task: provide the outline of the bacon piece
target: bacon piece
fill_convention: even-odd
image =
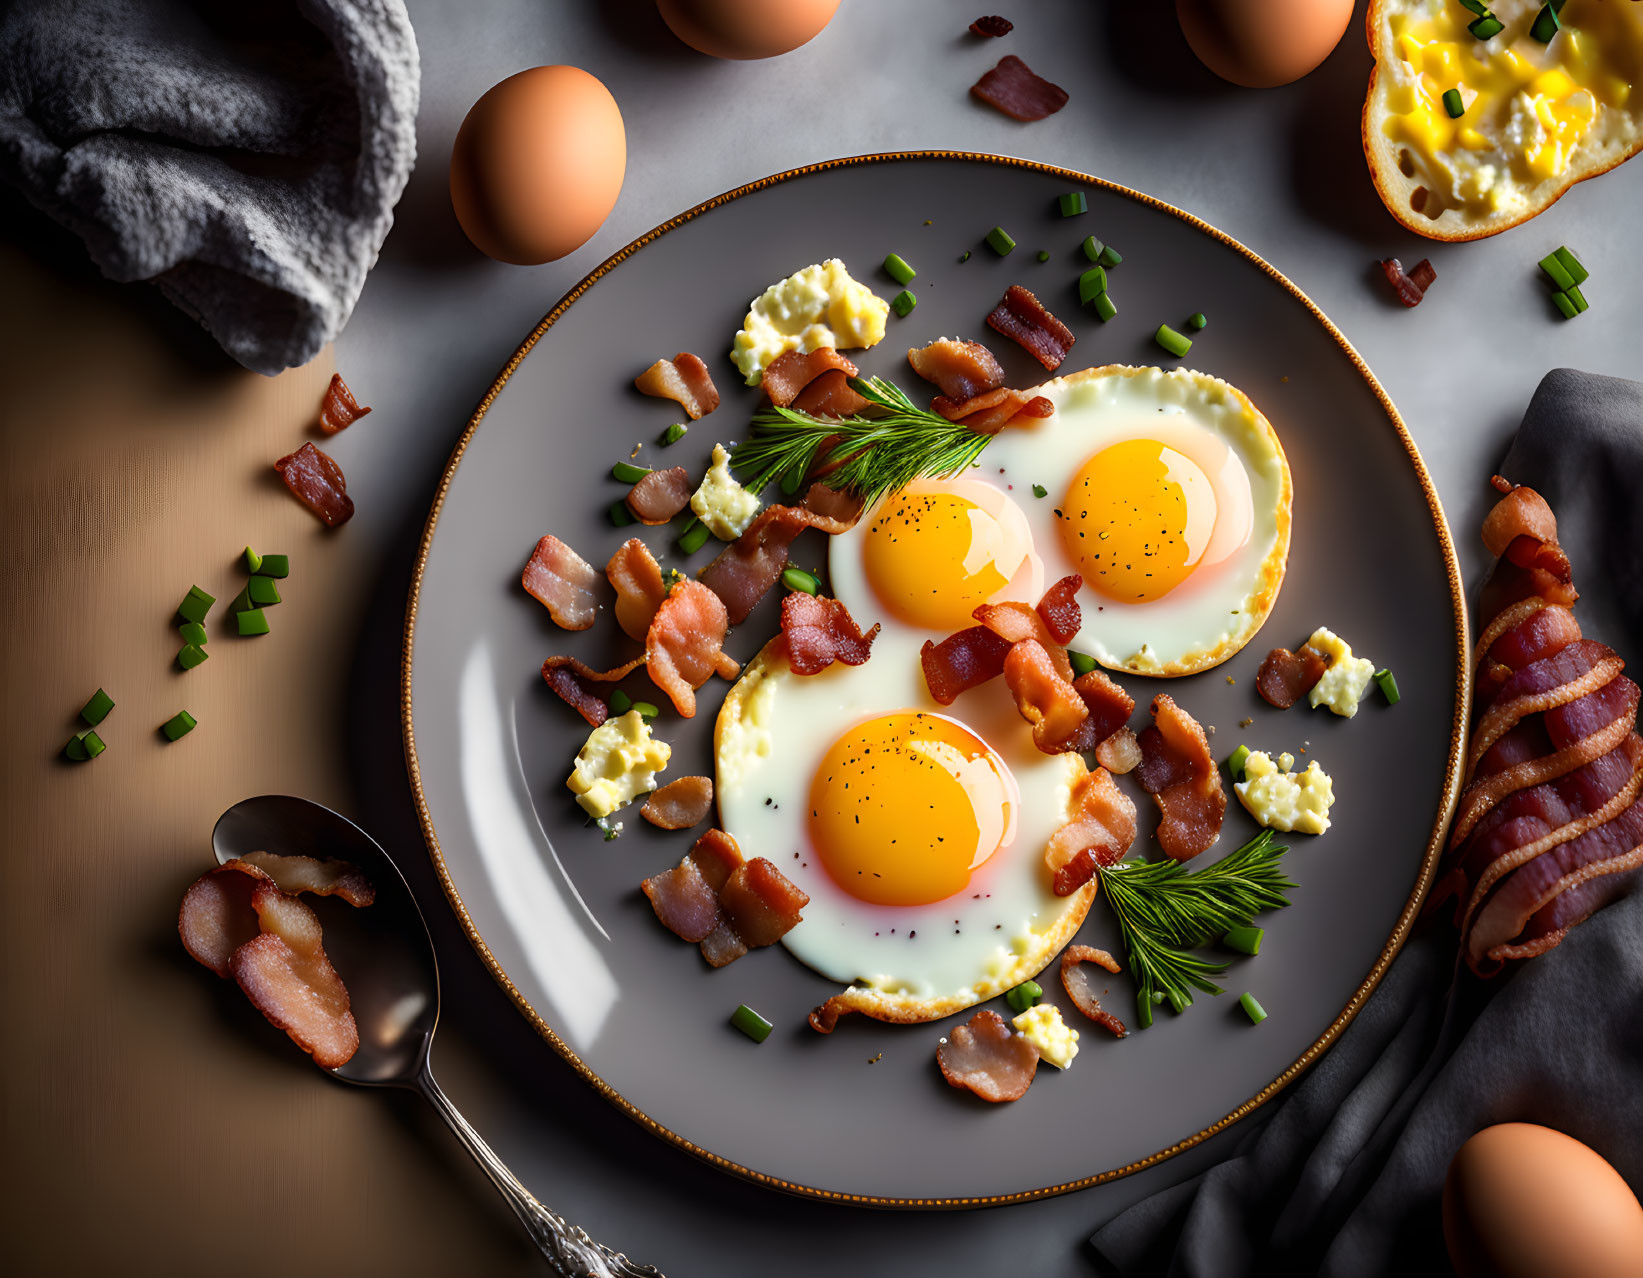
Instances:
[[[1414,307],[1423,299],[1425,291],[1435,279],[1435,270],[1428,259],[1424,259],[1411,271],[1406,274],[1398,258],[1381,259],[1380,265],[1385,276],[1396,292],[1400,301],[1407,307]]]
[[[333,373],[321,406],[318,423],[322,431],[329,436],[335,434],[371,412],[372,408],[360,406],[340,375]]]
[[[733,870],[720,892],[720,905],[726,919],[746,946],[755,948],[772,945],[801,920],[801,911],[809,901],[808,895],[787,879],[773,863],[764,857],[754,857]]]
[[[674,934],[691,943],[701,943],[721,925],[722,918],[717,893],[702,875],[696,863],[687,855],[679,864],[642,881],[641,889],[650,902],[659,921]]]
[[[939,394],[932,400],[931,409],[948,420],[963,423],[976,433],[994,435],[1018,417],[1041,418],[1050,416],[1055,409],[1051,400],[1027,391],[999,387],[959,402]]]
[[[1594,640],[1579,640],[1508,675],[1491,702],[1483,708],[1475,728],[1468,763],[1468,774],[1497,739],[1529,714],[1545,712],[1591,693],[1617,677],[1626,664],[1610,648]]]
[[[932,696],[939,704],[950,705],[960,694],[1001,675],[1012,643],[985,626],[979,625],[958,632],[939,643],[927,640],[920,651],[921,662],[927,686]]]
[[[1052,639],[1061,646],[1070,643],[1082,626],[1082,614],[1076,596],[1083,583],[1082,575],[1075,573],[1059,579],[1045,592],[1035,609]]]
[[[677,779],[652,792],[641,808],[641,817],[661,829],[676,830],[691,828],[705,819],[711,810],[713,801],[713,781],[705,776],[685,776]]]
[[[1513,605],[1503,616],[1516,616],[1517,620],[1491,634],[1486,633],[1489,643],[1480,642],[1476,650],[1475,666],[1486,664],[1508,675],[1546,657],[1551,657],[1582,638],[1581,628],[1572,611],[1559,605],[1549,605],[1538,599]],[[1486,688],[1481,679],[1477,690],[1480,707],[1491,701],[1505,677],[1501,675]]]
[[[1509,486],[1484,519],[1481,532],[1483,542],[1489,553],[1497,558],[1503,556],[1519,537],[1526,536],[1543,544],[1558,545],[1556,517],[1542,495],[1532,488],[1521,486]]]
[[[1063,647],[1055,641],[1039,613],[1027,604],[1015,601],[1006,601],[1001,603],[979,605],[971,614],[984,626],[1013,644],[1033,639],[1046,650],[1057,674],[1063,681],[1071,683],[1073,675],[1070,661]]]
[[[1113,974],[1120,973],[1120,966],[1108,952],[1086,945],[1071,945],[1063,952],[1060,962],[1060,976],[1069,998],[1080,1012],[1119,1038],[1127,1036],[1127,1028],[1117,1017],[1102,1008],[1095,986],[1095,979],[1089,969],[1089,965],[1098,966]]]
[[[551,534],[539,540],[521,574],[521,581],[525,591],[547,608],[554,623],[567,630],[584,630],[594,625],[599,605],[597,571],[570,547]]]
[[[853,388],[843,370],[830,370],[816,377],[794,400],[791,406],[794,410],[818,417],[842,418],[859,415],[872,405]],[[831,451],[832,443],[818,449],[817,456],[825,456]],[[828,464],[830,469],[842,463],[844,459],[830,459]]]
[[[790,350],[779,355],[762,371],[761,388],[773,404],[780,407],[790,406],[805,388],[827,371],[838,371],[848,376],[856,376],[859,368],[851,361],[832,347],[821,347],[809,352]]]
[[[200,876],[185,893],[179,913],[178,928],[184,947],[191,956],[221,977],[229,976],[229,963],[235,951],[261,931],[251,904],[253,892],[259,883],[271,881],[266,873],[242,858],[217,866]]]
[[[1004,676],[1019,713],[1031,726],[1035,746],[1044,753],[1057,753],[1062,742],[1069,738],[1089,713],[1088,708],[1069,681],[1058,673],[1048,651],[1037,640],[1025,639],[1012,644],[1004,664]]]
[[[675,400],[693,421],[714,411],[720,403],[720,397],[706,364],[694,354],[679,353],[671,360],[658,360],[635,380],[635,386],[642,394]]]
[[[1005,379],[1004,370],[992,352],[981,343],[971,340],[940,338],[924,347],[908,349],[907,359],[915,374],[938,387],[942,399],[952,403],[960,403],[1001,387]]]
[[[700,581],[723,600],[731,625],[740,625],[775,583],[786,564],[792,543],[805,528],[816,528],[832,536],[851,528],[862,511],[859,500],[818,483],[811,485],[801,506],[768,506],[761,510],[740,537],[728,546],[699,574]]]
[[[704,959],[714,968],[722,967],[747,953],[749,948],[728,922],[721,922],[701,943],[700,948]]]
[[[229,964],[230,974],[262,1014],[314,1058],[322,1068],[333,1069],[345,1064],[357,1050],[359,1040],[347,988],[325,954],[320,923],[309,906],[282,892],[271,882],[257,884],[250,899],[262,932],[236,949]]]
[[[327,858],[323,860],[303,855],[279,855],[263,851],[253,851],[238,860],[240,864],[248,864],[264,872],[287,894],[294,895],[306,892],[321,896],[336,895],[357,909],[372,905],[375,898],[374,887],[358,868],[345,860]]]
[[[988,325],[1017,343],[1048,370],[1055,371],[1068,355],[1075,341],[1073,333],[1049,312],[1030,291],[1019,285],[1010,285],[998,306],[986,317]]]
[[[1014,1034],[996,1012],[984,1009],[975,1013],[967,1024],[956,1027],[937,1049],[937,1064],[947,1082],[953,1087],[969,1091],[984,1100],[994,1103],[1017,1100],[1025,1093],[1033,1079],[1040,1058],[1037,1049],[1024,1037]]]
[[[624,499],[624,504],[635,520],[648,526],[665,524],[689,504],[694,486],[686,469],[680,466],[658,470],[653,470],[641,477],[632,487]]]
[[[695,692],[715,673],[732,678],[740,667],[721,650],[729,626],[725,606],[715,593],[699,582],[679,581],[657,609],[646,635],[645,665],[654,684],[667,695],[682,716],[689,719],[695,715]]]
[[[722,890],[732,873],[745,862],[735,838],[724,830],[710,829],[700,836],[687,855],[716,893]]]
[[[643,641],[656,611],[667,597],[668,589],[658,564],[649,548],[637,538],[630,538],[613,554],[606,567],[606,576],[616,593],[615,614],[620,627],[630,638]]]
[[[1137,830],[1137,813],[1133,801],[1119,789],[1110,773],[1101,767],[1081,778],[1073,787],[1070,819],[1049,838],[1044,860],[1053,877],[1053,890],[1057,896],[1069,896],[1095,876],[1098,869],[1121,861],[1133,844]]]
[[[812,1029],[819,1033],[829,1034],[835,1030],[840,1015],[856,1010],[842,995],[835,995],[811,1011],[807,1019]]]
[[[1161,847],[1172,859],[1187,860],[1205,851],[1217,841],[1228,801],[1203,728],[1167,694],[1158,694],[1151,705],[1154,724],[1138,736],[1144,759],[1136,771],[1144,789],[1153,795],[1162,815],[1157,836]]]
[[[1280,709],[1290,708],[1318,682],[1327,669],[1328,663],[1322,654],[1307,644],[1297,653],[1283,647],[1274,648],[1269,652],[1259,668],[1256,679],[1257,692],[1271,705]]]
[[[345,477],[336,462],[310,442],[274,463],[274,467],[290,491],[328,527],[337,527],[347,522],[354,514],[354,503],[347,495]]]
[[[607,720],[609,711],[607,702],[586,685],[591,682],[616,682],[646,661],[644,657],[637,658],[621,666],[605,671],[595,671],[575,657],[553,656],[545,660],[542,669],[543,679],[556,694],[569,705],[592,727],[598,727]]]
[[[1494,948],[1488,953],[1491,959],[1533,956],[1555,947],[1572,927],[1613,901],[1633,890],[1643,874],[1643,846],[1621,857],[1607,860],[1577,881],[1566,885],[1532,917],[1515,944]]]
[[[1097,761],[1102,767],[1115,774],[1126,774],[1141,763],[1143,755],[1135,734],[1126,726],[1113,733],[1099,744],[1095,752]]]
[[[996,38],[1006,35],[1013,29],[1013,24],[1005,18],[995,15],[981,17],[970,24],[969,29],[976,36]]]
[[[1105,745],[1109,740],[1122,732],[1133,747],[1134,739],[1125,726],[1134,708],[1134,699],[1102,671],[1096,670],[1080,676],[1073,681],[1072,687],[1084,701],[1088,714],[1077,726],[1070,736],[1058,744],[1057,751],[1084,753]],[[1108,769],[1120,773],[1132,770],[1139,758],[1139,753],[1124,766]],[[1113,747],[1115,759],[1127,758],[1127,752],[1121,742]]]
[[[971,95],[1018,121],[1031,122],[1046,118],[1062,109],[1069,99],[1066,91],[1032,72],[1022,60],[1012,55],[1006,55],[995,67],[984,74],[971,88]]]
[[[815,675],[836,661],[851,666],[860,666],[868,660],[872,642],[881,628],[876,622],[864,635],[843,603],[836,599],[793,591],[783,599],[780,624],[790,666],[797,675]]]

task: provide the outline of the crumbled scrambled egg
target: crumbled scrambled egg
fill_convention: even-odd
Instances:
[[[1351,646],[1327,628],[1319,627],[1309,639],[1308,644],[1329,659],[1330,666],[1309,694],[1310,705],[1315,708],[1323,704],[1337,715],[1350,718],[1356,714],[1358,704],[1371,682],[1375,669],[1374,662],[1354,656]]]
[[[1315,760],[1299,775],[1293,774],[1294,757],[1285,751],[1275,761],[1264,751],[1254,751],[1247,757],[1244,767],[1245,780],[1234,784],[1234,789],[1246,809],[1264,826],[1278,831],[1321,834],[1331,827],[1328,812],[1333,802],[1332,781]]]
[[[723,541],[732,541],[743,533],[761,507],[759,496],[746,490],[733,476],[730,470],[730,455],[721,444],[715,443],[712,455],[712,465],[690,501],[690,508],[714,536]]]
[[[789,350],[811,351],[823,347],[838,349],[871,347],[884,337],[889,304],[851,276],[842,260],[832,259],[808,267],[771,286],[752,303],[741,330],[735,334],[731,357],[750,386],[759,384],[764,368],[777,356]]]
[[[1012,1026],[1034,1046],[1044,1060],[1060,1069],[1067,1069],[1078,1052],[1078,1033],[1063,1022],[1059,1009],[1052,1005],[1040,1003],[1013,1018]]]
[[[591,732],[578,754],[566,786],[576,795],[578,804],[592,817],[602,818],[627,805],[637,796],[656,788],[656,774],[666,767],[672,750],[666,743],[653,738],[650,727],[637,709],[609,719]]]

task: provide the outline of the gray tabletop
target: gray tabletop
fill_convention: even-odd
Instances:
[[[1469,579],[1482,564],[1475,529],[1488,500],[1486,482],[1541,375],[1559,365],[1643,377],[1643,248],[1637,243],[1643,162],[1583,186],[1531,223],[1477,245],[1434,245],[1403,231],[1382,208],[1367,175],[1357,130],[1369,65],[1360,10],[1338,50],[1312,76],[1284,89],[1247,92],[1217,82],[1191,58],[1167,4],[1044,0],[1004,7],[1017,29],[1006,41],[975,42],[965,28],[995,0],[845,0],[829,29],[795,54],[762,63],[715,62],[674,41],[647,0],[409,0],[424,60],[418,165],[358,310],[337,344],[337,366],[391,425],[361,441],[348,466],[350,489],[369,496],[373,518],[355,524],[353,551],[377,561],[379,589],[358,647],[349,711],[360,818],[396,855],[428,908],[448,987],[441,1047],[472,1058],[452,1096],[542,1200],[673,1278],[780,1267],[789,1274],[900,1274],[1002,1267],[1042,1275],[1094,1273],[1084,1240],[1094,1227],[1133,1201],[1224,1157],[1259,1117],[1140,1175],[1061,1198],[974,1213],[880,1213],[789,1198],[732,1179],[647,1135],[576,1079],[495,988],[446,909],[421,846],[400,758],[397,699],[399,637],[412,554],[440,469],[469,415],[512,350],[567,289],[612,252],[680,210],[758,177],[818,160],[870,151],[950,148],[1011,154],[1077,169],[1142,190],[1197,214],[1260,253],[1304,289],[1356,346],[1400,408],[1439,486]],[[619,101],[628,130],[628,173],[619,203],[603,230],[569,259],[533,269],[500,265],[480,256],[461,235],[449,205],[446,161],[467,106],[501,77],[544,63],[575,63],[601,78]],[[1004,52],[1014,52],[1072,95],[1060,115],[1022,126],[969,100],[967,87]],[[1592,264],[1591,311],[1571,323],[1557,321],[1534,263],[1562,243]],[[1386,255],[1433,260],[1439,279],[1414,312],[1392,302],[1373,262]]]

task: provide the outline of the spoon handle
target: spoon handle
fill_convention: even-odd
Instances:
[[[638,1264],[592,1240],[586,1232],[540,1204],[448,1099],[425,1067],[417,1077],[417,1088],[432,1105],[509,1204],[554,1270],[565,1278],[663,1278],[659,1270],[649,1265]]]

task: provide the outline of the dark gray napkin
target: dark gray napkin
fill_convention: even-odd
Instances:
[[[401,0],[27,0],[0,8],[0,173],[35,205],[79,235],[103,274],[117,281],[150,280],[204,325],[230,355],[265,375],[307,362],[343,327],[380,248],[414,162],[419,53]]]
[[[1228,1160],[1189,1181],[1144,1200],[1107,1224],[1090,1240],[1098,1256],[1120,1275],[1231,1277],[1295,1273],[1346,1276],[1436,1272],[1442,1266],[1441,1187],[1452,1154],[1474,1131],[1502,1121],[1532,1121],[1566,1132],[1604,1154],[1635,1189],[1643,1189],[1643,894],[1634,871],[1632,892],[1574,929],[1558,948],[1487,983],[1456,973],[1455,934],[1440,924],[1416,933],[1347,1031]],[[1560,539],[1575,566],[1583,624],[1643,664],[1643,476],[1643,384],[1559,368],[1543,378],[1501,471],[1506,477],[1541,490],[1558,514]]]

